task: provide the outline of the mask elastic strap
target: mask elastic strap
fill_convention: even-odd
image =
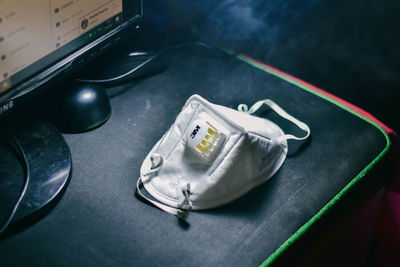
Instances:
[[[289,140],[289,139],[300,140],[304,140],[308,138],[311,132],[309,126],[303,122],[297,119],[289,114],[273,101],[268,99],[264,99],[266,100],[261,100],[256,102],[256,103],[251,106],[250,111],[247,106],[248,105],[242,104],[238,105],[238,110],[245,113],[250,114],[250,115],[257,111],[263,104],[267,105],[279,115],[284,118],[290,121],[300,128],[302,130],[306,132],[306,135],[302,137],[298,137],[291,134],[286,134],[280,137],[279,137],[278,141]]]
[[[139,196],[156,207],[166,212],[176,216],[180,218],[182,218],[186,217],[190,209],[192,204],[189,198],[190,190],[190,186],[188,183],[185,188],[184,186],[182,189],[182,193],[184,194],[185,198],[185,204],[188,205],[189,210],[184,210],[176,208],[171,207],[162,203],[151,199],[143,194],[140,188],[143,184],[142,177],[159,171],[163,163],[163,157],[159,154],[153,154],[150,159],[152,164],[152,165],[151,169],[149,171],[138,178],[136,187],[136,191]],[[156,165],[154,162],[155,156],[156,157],[160,158]]]

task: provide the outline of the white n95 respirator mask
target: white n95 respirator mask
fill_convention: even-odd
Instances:
[[[263,183],[273,176],[282,165],[286,157],[288,149],[287,139],[304,140],[311,134],[308,126],[287,113],[275,103],[268,99],[256,102],[249,110],[245,104],[239,105],[238,111],[222,106],[210,103],[198,95],[193,95],[188,100],[180,113],[170,128],[151,150],[142,164],[139,178],[137,182],[137,194],[144,199],[159,208],[167,212],[181,217],[191,210],[200,210],[214,208],[228,203],[240,197],[255,187]],[[281,128],[269,120],[251,115],[265,104],[282,117],[291,121],[306,133],[304,137],[297,137],[283,132]],[[142,185],[154,199],[150,199],[141,192]]]

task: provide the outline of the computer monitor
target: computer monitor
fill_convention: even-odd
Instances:
[[[30,97],[48,88],[67,75],[72,73],[103,53],[121,40],[125,32],[133,33],[141,28],[142,0],[38,0],[32,1],[0,0],[0,119],[15,110]]]
[[[0,195],[0,218],[6,218],[6,223],[0,220],[0,233],[5,230],[10,222],[27,217],[47,205],[66,187],[71,171],[71,158],[68,146],[53,125],[45,120],[32,120],[26,112],[22,112],[21,116],[10,116],[28,100],[42,100],[33,96],[42,93],[50,93],[61,81],[121,41],[126,34],[130,36],[141,28],[142,10],[142,0],[36,0],[32,1],[10,0],[0,0],[0,145],[0,176],[1,180]],[[23,168],[17,166],[19,157]],[[25,176],[24,182],[20,178]]]

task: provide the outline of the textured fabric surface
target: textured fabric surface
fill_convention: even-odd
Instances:
[[[71,150],[74,168],[72,178],[68,188],[58,205],[44,218],[24,231],[0,242],[0,257],[5,265],[40,265],[44,264],[61,266],[82,265],[136,265],[213,266],[220,265],[247,266],[260,264],[317,213],[383,151],[386,145],[385,136],[373,125],[327,101],[279,78],[273,76],[231,57],[198,48],[182,50],[172,57],[172,64],[168,70],[153,77],[133,83],[110,89],[113,115],[105,125],[93,131],[82,134],[64,135]],[[140,166],[146,154],[172,123],[188,97],[196,92],[212,102],[234,108],[241,103],[251,104],[260,99],[269,98],[277,102],[286,110],[308,124],[312,132],[311,140],[303,146],[299,147],[289,141],[289,155],[283,166],[272,179],[231,204],[214,210],[191,213],[187,224],[138,200],[134,194]],[[284,130],[296,132],[296,128],[268,112],[261,115],[279,123]]]

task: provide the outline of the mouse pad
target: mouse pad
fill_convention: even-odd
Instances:
[[[25,231],[0,242],[0,257],[5,264],[53,265],[62,266],[79,265],[180,266],[252,266],[261,264],[278,250],[282,245],[295,240],[297,234],[314,223],[341,194],[351,194],[348,189],[362,177],[388,149],[388,139],[378,127],[335,104],[296,85],[239,60],[233,56],[198,47],[181,49],[172,55],[170,67],[166,71],[146,79],[108,89],[112,106],[112,116],[106,124],[91,132],[64,136],[70,148],[73,162],[73,172],[70,184],[60,202],[48,215]],[[282,167],[270,180],[228,205],[215,209],[191,213],[185,223],[170,215],[139,200],[135,195],[136,183],[142,161],[153,146],[169,128],[191,94],[198,94],[213,103],[235,108],[242,103],[250,105],[259,100],[267,98],[272,99],[288,112],[308,124],[312,133],[310,141],[300,148],[289,142],[289,155]],[[284,130],[291,131],[291,126],[277,121]],[[265,117],[275,121],[273,114],[267,113]]]

